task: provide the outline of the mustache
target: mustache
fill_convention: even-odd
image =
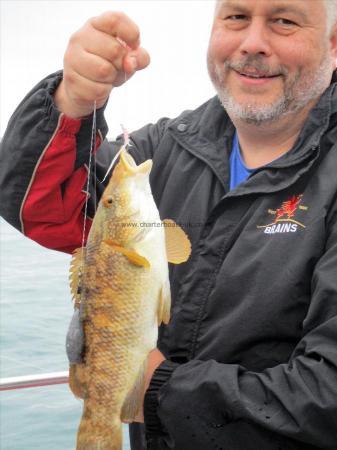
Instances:
[[[281,75],[285,76],[289,73],[285,66],[280,65],[275,67],[271,67],[264,62],[260,56],[250,55],[244,59],[235,62],[233,61],[225,61],[224,64],[225,69],[232,69],[238,72],[255,72],[258,74],[262,74],[265,76],[269,77]]]

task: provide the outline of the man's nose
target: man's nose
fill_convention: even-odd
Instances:
[[[240,52],[244,55],[252,54],[256,55],[259,54],[265,56],[270,56],[271,50],[269,39],[269,31],[266,24],[261,20],[253,19],[249,25],[246,29],[240,46]]]

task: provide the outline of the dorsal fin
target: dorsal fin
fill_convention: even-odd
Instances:
[[[80,294],[81,287],[80,284],[80,276],[81,268],[83,265],[83,260],[85,252],[85,248],[78,248],[73,252],[72,259],[70,265],[70,273],[69,275],[71,294],[74,301],[74,307],[79,309],[81,295]]]
[[[168,262],[175,264],[180,264],[187,261],[191,253],[191,244],[189,239],[187,235],[182,228],[178,225],[171,219],[163,219],[164,226],[166,246],[166,250]]]

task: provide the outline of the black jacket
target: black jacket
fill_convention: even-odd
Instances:
[[[174,120],[163,119],[132,134],[131,152],[138,163],[148,158],[154,159],[151,177],[152,190],[162,218],[173,218],[184,227],[192,242],[192,257],[185,265],[170,267],[173,306],[170,324],[160,329],[158,346],[168,359],[156,371],[146,397],[145,408],[148,448],[155,450],[171,448],[179,450],[268,450],[337,449],[337,86],[335,78],[308,119],[294,147],[284,156],[257,171],[245,182],[229,192],[229,159],[234,128],[216,97],[195,110],[186,112]],[[78,198],[84,182],[74,189],[74,178],[88,159],[90,120],[78,121],[60,116],[54,107],[51,96],[60,78],[58,73],[41,82],[26,98],[13,116],[3,141],[0,164],[1,214],[19,229],[47,246],[69,251],[78,244],[74,236],[62,236],[65,224],[80,212],[79,203],[69,208],[69,192]],[[52,170],[45,162],[50,148],[50,162],[59,156],[65,136],[72,142],[74,156],[65,160],[62,173],[46,191],[45,199],[56,198],[64,207],[63,215],[53,216],[35,208],[43,203],[33,186]],[[97,155],[96,176],[101,179],[114,151],[120,144],[103,143]],[[145,449],[143,426],[133,425],[131,429],[132,449]],[[100,110],[97,127],[105,135],[106,126]],[[59,196],[49,197],[56,184]],[[103,188],[98,181],[96,191],[99,196]]]

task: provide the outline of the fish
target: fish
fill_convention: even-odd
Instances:
[[[89,232],[86,246],[75,250],[70,267],[70,284],[74,305],[74,321],[81,324],[84,345],[79,358],[79,344],[75,350],[69,369],[69,386],[74,395],[83,400],[83,411],[77,434],[77,450],[122,450],[122,423],[131,423],[142,407],[148,353],[157,346],[158,326],[169,322],[171,300],[168,263],[181,264],[190,257],[191,246],[188,235],[171,219],[161,220],[151,190],[149,178],[152,166],[152,159],[137,165],[124,146],[117,163],[100,201]],[[82,340],[78,328],[72,324],[73,343]]]

